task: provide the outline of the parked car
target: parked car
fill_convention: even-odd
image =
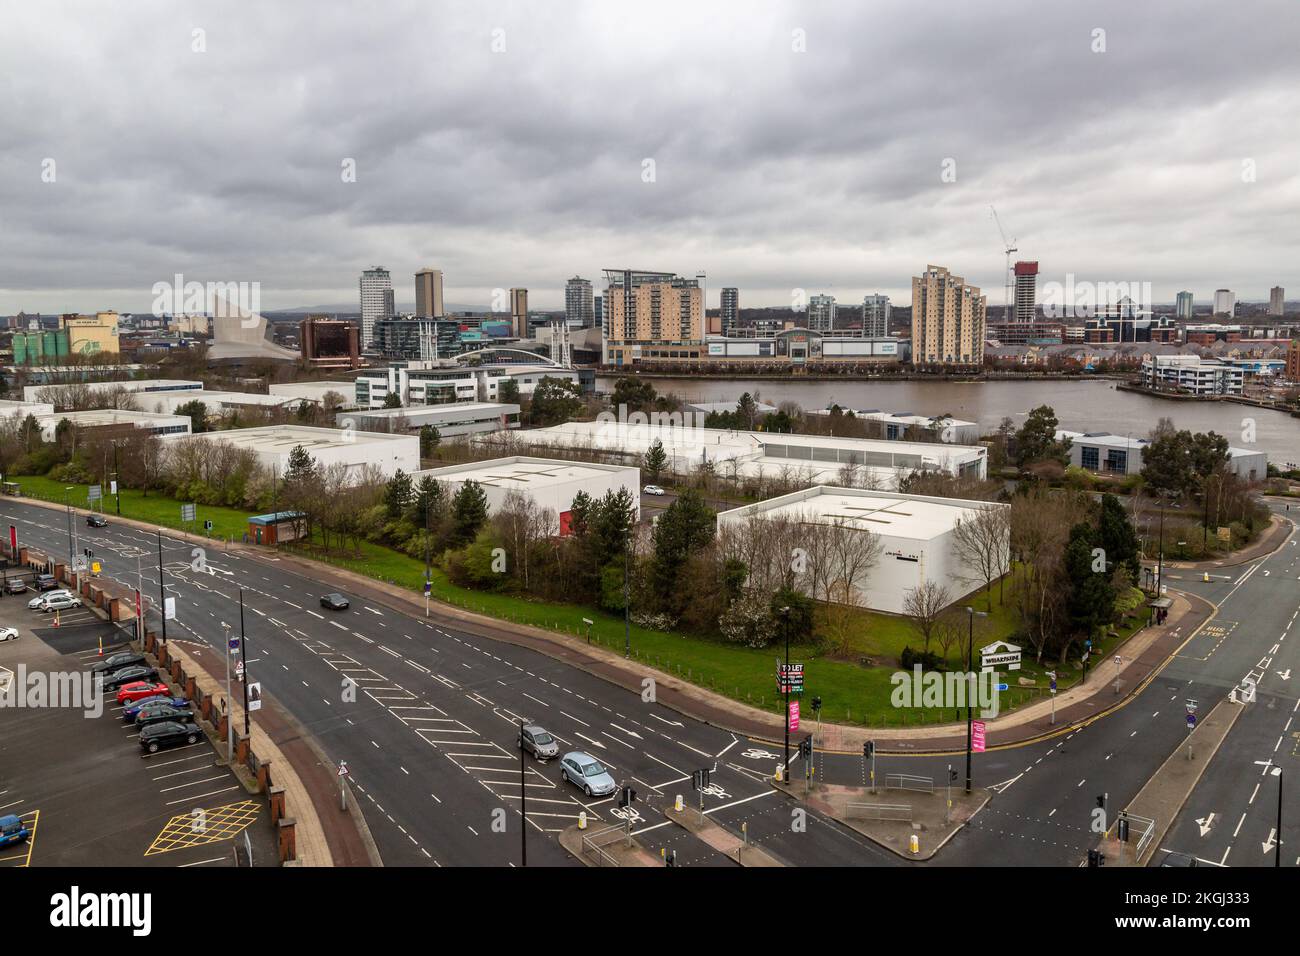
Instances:
[[[15,640],[19,637],[17,628],[13,627],[0,627],[0,642],[6,642],[11,640]]]
[[[1165,855],[1159,867],[1198,867],[1198,861],[1196,857],[1188,854],[1177,852],[1170,852]]]
[[[38,591],[50,591],[58,588],[58,583],[54,576],[49,574],[39,574],[35,576],[34,583]]]
[[[546,731],[540,725],[524,725],[517,737],[518,746],[533,754],[536,759],[544,761],[557,756],[559,752],[558,742]]]
[[[168,693],[167,685],[144,680],[138,680],[121,686],[117,691],[116,700],[119,705],[123,705],[149,697],[157,696]]]
[[[32,610],[40,610],[47,599],[61,596],[74,597],[73,593],[69,590],[60,588],[56,590],[45,592],[29,600],[27,607]]]
[[[6,578],[4,590],[7,594],[19,594],[23,593],[28,589],[26,584],[21,578]]]
[[[191,702],[183,697],[177,697],[160,694],[154,696],[143,698],[126,705],[123,712],[124,722],[130,724],[135,722],[136,718],[142,714],[155,710],[166,708],[181,710],[191,713]]]
[[[654,496],[663,496],[667,493],[661,486],[651,484],[644,487],[643,492],[644,494]]]
[[[320,606],[330,610],[344,610],[350,608],[350,601],[342,594],[335,592],[321,596],[320,600]]]
[[[80,598],[67,594],[51,596],[47,595],[38,608],[43,612],[47,612],[66,610],[81,606],[82,602]]]
[[[617,784],[613,778],[598,760],[584,752],[570,752],[561,759],[561,780],[572,783],[584,791],[588,797],[609,795],[617,789]]]
[[[157,681],[158,673],[156,669],[148,665],[132,665],[103,676],[103,689],[112,690],[128,685],[144,681]]]
[[[147,661],[143,654],[133,651],[126,651],[114,654],[92,666],[91,670],[92,674],[102,673],[107,675],[128,666],[144,665]]]
[[[188,707],[182,708],[170,706],[156,706],[158,707],[147,708],[138,713],[134,721],[135,726],[142,728],[164,721],[193,722],[193,715]]]
[[[92,513],[87,515],[86,522],[88,526],[99,528],[107,527],[108,523],[105,517],[99,514]]]
[[[13,815],[0,816],[0,848],[22,842],[28,839],[30,832],[19,816]]]
[[[155,753],[163,748],[185,744],[194,744],[201,738],[201,732],[197,725],[191,722],[168,720],[146,726],[140,731],[139,738],[141,749],[149,753]]]

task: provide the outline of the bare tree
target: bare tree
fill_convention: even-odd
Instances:
[[[944,612],[952,600],[949,590],[946,586],[932,579],[926,579],[922,583],[906,592],[903,607],[904,612],[909,618],[913,626],[921,636],[923,644],[923,652],[928,653],[931,642]],[[946,658],[947,646],[944,650]]]
[[[970,516],[956,520],[952,533],[953,548],[962,563],[974,572],[967,579],[981,582],[986,593],[990,590],[992,582],[1004,576],[1009,571],[1010,508],[1001,505],[978,508]]]

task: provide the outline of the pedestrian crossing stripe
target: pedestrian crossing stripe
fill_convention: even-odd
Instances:
[[[212,809],[201,808],[171,818],[163,828],[145,853],[145,857],[180,849],[230,840],[247,828],[257,817],[260,810],[259,804],[250,800]]]

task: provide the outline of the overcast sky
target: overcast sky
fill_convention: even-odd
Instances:
[[[528,286],[533,307],[562,306],[564,279],[617,266],[707,275],[711,306],[721,285],[740,286],[742,305],[788,305],[796,288],[851,301],[878,290],[910,303],[910,278],[930,262],[947,266],[1001,301],[1004,258],[990,203],[1023,257],[1041,261],[1040,281],[1150,282],[1156,302],[1188,287],[1204,303],[1220,285],[1257,301],[1276,283],[1300,300],[1300,12],[1293,0],[1058,2],[635,2],[419,3],[47,2],[9,0],[0,36],[0,311],[149,310],[156,281],[258,281],[264,309],[356,302],[359,271],[377,263],[392,270],[399,305],[414,302],[412,273],[424,265],[444,270],[447,302],[489,308],[493,288]],[[345,161],[355,161],[355,182],[343,182]],[[945,159],[955,163],[955,182],[944,182]]]

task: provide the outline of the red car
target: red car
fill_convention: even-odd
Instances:
[[[119,689],[116,696],[117,703],[120,705],[139,700],[150,696],[170,694],[165,684],[142,681],[127,684]]]

